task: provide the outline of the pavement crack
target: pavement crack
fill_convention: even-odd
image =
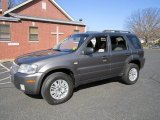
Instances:
[[[149,78],[152,80],[160,84],[160,82],[152,78]]]

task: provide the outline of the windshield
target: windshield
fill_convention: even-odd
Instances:
[[[87,39],[88,35],[80,34],[75,34],[77,35],[73,35],[66,39],[61,43],[57,45],[54,49],[61,51],[75,51],[81,46],[83,42]]]

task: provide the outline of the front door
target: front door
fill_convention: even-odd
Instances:
[[[108,44],[107,37],[103,36],[98,36],[100,37],[95,37],[91,39],[88,43],[86,47],[89,47],[94,49],[94,53],[89,55],[80,55],[79,58],[79,65],[78,67],[79,79],[81,83],[85,83],[95,81],[99,79],[103,79],[104,78],[110,74],[110,59],[108,51]]]

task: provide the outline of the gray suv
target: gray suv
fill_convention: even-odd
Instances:
[[[26,94],[36,95],[41,94],[42,96],[48,103],[53,105],[63,103],[70,99],[73,94],[74,88],[80,85],[101,80],[105,80],[113,77],[120,76],[122,81],[126,84],[130,85],[136,83],[139,77],[139,71],[144,65],[145,60],[144,57],[144,52],[140,42],[137,36],[129,32],[125,31],[112,31],[106,30],[102,32],[89,32],[78,34],[72,35],[54,48],[46,50],[35,52],[18,57],[13,63],[11,70],[11,79],[15,86],[17,88],[22,91]]]

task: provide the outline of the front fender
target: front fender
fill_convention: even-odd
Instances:
[[[77,75],[75,74],[77,74],[76,71],[76,67],[74,67],[74,65],[70,63],[66,63],[62,64],[62,62],[60,63],[55,62],[57,63],[51,63],[47,64],[40,68],[39,72],[42,73],[47,73],[54,70],[61,69],[67,69],[73,72],[73,74]]]

